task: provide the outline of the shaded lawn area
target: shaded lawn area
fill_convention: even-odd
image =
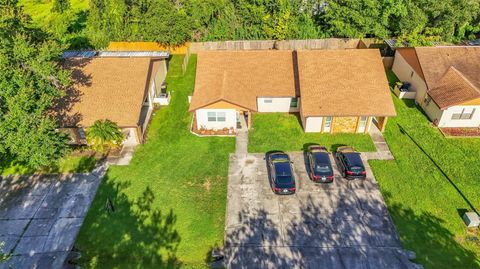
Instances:
[[[5,176],[9,175],[22,174],[45,173],[58,173],[62,174],[67,173],[82,173],[89,172],[93,169],[95,165],[97,160],[94,156],[85,156],[67,155],[48,167],[39,169],[34,169],[24,165],[16,162],[13,160],[0,160],[0,175]]]
[[[377,179],[405,248],[415,251],[417,255],[417,262],[428,268],[480,268],[480,242],[477,236],[477,231],[468,232],[459,214],[467,210],[480,210],[480,183],[479,179],[480,171],[480,139],[448,139],[443,136],[438,129],[431,126],[429,121],[420,109],[416,107],[413,100],[404,101],[394,98],[398,116],[389,120],[384,136],[395,158],[395,161],[369,161]]]
[[[102,183],[77,239],[76,244],[84,256],[79,264],[86,268],[143,268],[188,267],[205,267],[207,255],[214,246],[222,246],[223,242],[229,153],[234,151],[235,139],[222,137],[197,137],[189,132],[191,116],[187,111],[188,106],[187,97],[192,91],[194,83],[196,56],[192,56],[185,77],[181,73],[182,56],[173,56],[170,63],[167,79],[169,90],[173,91],[171,104],[156,111],[149,128],[147,143],[138,148],[130,165],[123,167],[111,167]],[[114,212],[107,214],[106,205],[108,198],[112,201]]]
[[[293,151],[300,151],[305,149],[306,145],[313,143],[317,143],[326,146],[329,150],[334,151],[337,147],[346,145],[353,146],[359,151],[366,152],[371,151],[375,151],[375,147],[369,135],[367,134],[334,134],[304,133],[300,120],[297,115],[285,113],[254,113],[252,119],[252,124],[253,130],[249,130],[249,143],[248,148],[249,152],[267,152],[272,150]]]

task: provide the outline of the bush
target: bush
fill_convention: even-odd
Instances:
[[[97,120],[87,131],[87,142],[92,149],[100,153],[104,153],[111,149],[119,147],[122,143],[124,139],[123,133],[116,123],[109,120]]]

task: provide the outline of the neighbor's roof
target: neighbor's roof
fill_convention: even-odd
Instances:
[[[301,112],[304,117],[313,116],[395,116],[396,114],[379,50],[373,49],[356,49],[354,50],[321,50],[299,51],[298,56],[299,80],[301,96]]]
[[[451,106],[458,105],[475,99],[480,98],[480,47],[464,46],[453,46],[451,47],[417,47],[415,50],[425,78],[425,81],[429,90],[428,93],[441,109],[445,109]]]
[[[151,58],[134,58],[95,57],[91,58],[69,58],[65,59],[65,66],[72,71],[73,85],[64,99],[62,103],[62,108],[57,109],[56,113],[60,118],[62,127],[83,126],[91,126],[96,120],[103,119],[108,119],[115,122],[122,127],[133,127],[138,125],[144,96],[146,91],[147,81],[151,64]]]
[[[196,74],[195,87],[190,107],[190,111],[198,109],[220,101],[225,101],[245,108],[253,111],[257,111],[257,97],[295,97],[295,82],[292,55],[292,51],[204,51],[198,53]]]
[[[413,69],[421,78],[425,80],[416,52],[415,48],[398,48],[397,51]]]

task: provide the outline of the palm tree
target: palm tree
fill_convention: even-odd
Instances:
[[[98,152],[104,153],[109,150],[120,146],[124,140],[124,136],[121,130],[116,123],[109,120],[97,120],[87,131],[87,141],[90,146],[94,150]]]

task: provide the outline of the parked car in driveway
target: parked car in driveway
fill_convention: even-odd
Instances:
[[[312,181],[316,182],[320,182],[329,183],[333,182],[334,174],[331,163],[328,150],[324,147],[319,145],[310,145],[307,149],[306,155],[307,159],[309,175]]]
[[[273,192],[277,194],[294,194],[296,190],[295,178],[293,172],[291,162],[289,157],[286,153],[282,152],[274,152],[267,155],[267,165],[269,169],[270,181]]]
[[[353,179],[357,178],[364,179],[366,178],[366,172],[365,167],[359,153],[353,147],[345,146],[337,148],[335,156],[337,163],[338,168],[340,171],[343,177],[349,179]]]

